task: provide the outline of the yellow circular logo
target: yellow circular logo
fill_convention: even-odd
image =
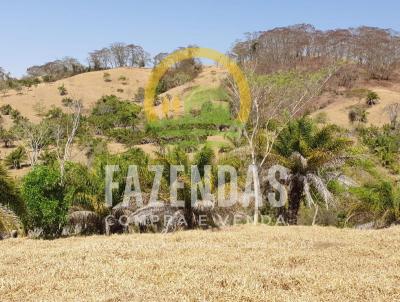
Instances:
[[[160,80],[170,67],[177,63],[186,59],[199,58],[205,58],[213,60],[224,67],[233,78],[238,87],[240,98],[240,109],[237,118],[241,123],[245,123],[247,120],[250,112],[251,98],[250,90],[245,76],[241,70],[235,62],[227,56],[215,50],[206,48],[186,48],[174,52],[163,59],[153,70],[145,90],[144,108],[145,114],[148,120],[155,120],[158,116],[154,104],[157,86]]]

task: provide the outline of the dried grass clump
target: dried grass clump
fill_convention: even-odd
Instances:
[[[378,230],[339,229],[330,227],[280,227],[243,225],[214,231],[197,230],[167,234],[135,234],[106,236],[74,237],[48,241],[23,238],[0,241],[0,301],[6,301],[336,301],[400,301],[399,280],[400,250],[400,227]]]

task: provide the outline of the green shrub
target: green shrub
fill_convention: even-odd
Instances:
[[[369,106],[376,105],[378,102],[380,98],[377,93],[373,91],[369,91],[366,97],[366,104]]]
[[[21,194],[26,203],[27,213],[27,227],[32,230],[37,228],[42,230],[42,234],[45,238],[61,236],[62,228],[66,222],[66,218],[68,211],[68,205],[64,200],[64,190],[60,183],[60,175],[58,170],[52,167],[44,166],[37,166],[25,176],[22,182]]]
[[[359,122],[366,123],[367,121],[367,117],[368,113],[365,108],[364,108],[360,106],[356,106],[350,110],[348,115],[350,123]]]
[[[374,154],[378,157],[381,162],[383,166],[391,168],[395,173],[399,168],[398,163],[398,159],[400,147],[400,133],[398,130],[394,130],[387,126],[380,128],[372,126],[367,128],[361,128],[357,129],[362,141],[370,150]]]
[[[134,101],[139,103],[143,103],[145,95],[145,91],[143,87],[139,87],[136,92],[134,97]]]
[[[350,191],[365,204],[363,208],[368,210],[375,214],[376,218],[381,218],[389,211],[394,214],[394,220],[400,218],[400,193],[399,189],[395,187],[392,183],[386,180],[382,180],[376,183],[370,183],[365,185],[361,187],[351,188]],[[394,221],[392,220],[390,223]]]
[[[66,97],[67,98],[63,98],[61,102],[63,106],[68,107],[72,105],[74,101],[72,98]]]
[[[187,59],[180,62],[176,63],[174,67],[171,68],[166,72],[158,83],[156,90],[157,95],[167,91],[175,87],[183,84],[192,80],[197,77],[197,75],[201,72],[202,68],[201,64],[195,59]]]
[[[187,153],[191,153],[197,150],[199,145],[199,142],[195,141],[182,141],[177,144],[179,148],[183,150],[183,151]]]
[[[142,138],[142,135],[138,132],[130,128],[113,128],[115,129],[110,129],[106,130],[105,134],[109,137],[114,139],[116,142],[131,146],[137,144],[139,144]]]
[[[24,161],[27,160],[27,154],[25,148],[21,146],[19,146],[9,154],[6,156],[5,160],[5,164],[9,167],[15,169],[20,169]]]
[[[14,121],[19,119],[21,116],[21,114],[18,110],[14,109],[13,109],[10,114],[12,119],[14,120]]]
[[[21,219],[24,219],[26,211],[25,205],[21,197],[16,183],[9,176],[4,166],[0,164],[0,192],[1,200],[0,204],[2,204],[6,206],[16,213]]]
[[[123,101],[119,98],[113,95],[109,96],[105,96],[98,100],[95,105],[89,118],[89,123],[97,129],[102,134],[107,130],[117,128],[128,128],[133,129],[138,121],[138,116],[141,110],[141,109],[138,105],[130,103],[127,101]]]
[[[137,148],[133,148],[128,151],[117,155],[113,155],[106,153],[104,153],[96,157],[93,166],[94,174],[96,177],[98,185],[97,192],[104,201],[105,172],[105,165],[119,165],[119,171],[114,173],[113,181],[118,183],[119,185],[117,189],[112,190],[113,201],[113,205],[122,202],[126,183],[126,177],[130,165],[137,165],[138,169],[140,184],[142,192],[149,192],[152,186],[154,175],[154,173],[148,170],[149,160],[148,156],[141,150]]]
[[[36,86],[41,83],[41,80],[37,77],[26,77],[21,79],[20,78],[19,83],[22,85],[28,87]]]
[[[134,133],[134,129],[139,120],[139,114],[141,109],[138,105],[130,103],[127,101],[123,101],[114,95],[109,96],[105,96],[96,102],[91,114],[88,119],[90,125],[95,128],[97,134],[106,134],[111,132],[115,134],[117,129],[124,133],[125,136],[128,132],[132,134]]]
[[[195,156],[194,164],[197,165],[198,168],[200,173],[200,176],[203,177],[205,172],[204,168],[206,165],[210,165],[213,163],[215,156],[215,155],[212,149],[207,146],[204,146]]]
[[[57,88],[59,92],[60,95],[63,96],[68,94],[66,87],[65,88],[64,84],[63,84]]]
[[[58,157],[57,156],[57,152],[55,151],[51,151],[47,149],[45,149],[41,154],[39,157],[39,159],[43,165],[50,166],[54,165],[57,161]]]
[[[11,106],[12,105],[7,104],[6,105],[2,105],[0,108],[0,112],[4,115],[10,115],[12,113],[13,109]]]
[[[42,76],[42,78],[43,82],[47,83],[56,81],[56,78],[52,77],[54,76],[49,75],[46,75]]]
[[[12,146],[14,141],[17,139],[17,136],[13,128],[11,129],[5,130],[7,129],[0,128],[0,140],[4,143],[4,147],[8,148]]]
[[[110,73],[106,72],[104,72],[103,76],[103,80],[106,82],[111,82],[112,80],[111,81],[111,77]]]

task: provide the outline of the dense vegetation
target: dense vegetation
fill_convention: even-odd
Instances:
[[[400,107],[393,104],[387,110],[390,115],[390,124],[379,127],[366,125],[368,118],[367,109],[376,105],[381,97],[376,92],[363,89],[350,89],[364,69],[369,78],[384,80],[390,78],[398,60],[396,51],[398,37],[385,30],[363,27],[358,29],[323,32],[308,26],[293,26],[260,33],[234,45],[232,53],[246,74],[253,99],[249,120],[241,124],[235,119],[240,101],[235,94],[235,85],[229,77],[214,87],[190,87],[181,94],[185,107],[179,114],[170,114],[173,98],[164,92],[194,79],[201,71],[201,64],[195,59],[182,61],[171,68],[160,81],[157,91],[164,99],[157,104],[163,110],[164,118],[156,121],[146,121],[139,103],[143,101],[144,89],[139,89],[133,101],[121,99],[115,95],[103,96],[89,110],[83,111],[81,103],[70,96],[63,84],[57,88],[63,97],[62,108],[55,107],[40,113],[41,121],[33,124],[10,105],[0,106],[0,112],[12,125],[0,125],[0,139],[7,152],[0,165],[0,235],[16,231],[50,239],[65,235],[133,231],[161,231],[158,227],[147,227],[145,223],[137,220],[128,227],[118,221],[129,214],[139,219],[138,213],[145,213],[146,223],[155,211],[171,215],[175,224],[166,224],[164,231],[201,226],[195,214],[205,214],[208,218],[227,214],[229,224],[235,214],[253,215],[256,222],[264,221],[258,214],[269,217],[274,222],[293,224],[317,224],[344,227],[372,223],[374,227],[386,227],[400,221],[400,188],[395,174],[399,172],[400,128],[397,120]],[[35,85],[41,81],[58,79],[85,71],[124,66],[145,66],[149,60],[148,55],[140,46],[115,43],[111,47],[90,53],[90,68],[83,67],[75,60],[65,59],[29,69],[30,78],[17,80],[2,72],[2,90],[17,89],[17,85]],[[327,123],[323,115],[312,118],[309,114],[315,107],[313,102],[322,91],[344,89],[350,98],[356,95],[363,101],[348,110],[351,128],[345,129]],[[249,174],[255,192],[259,180],[260,195],[256,193],[243,205],[244,195],[237,196],[234,204],[227,208],[218,207],[214,199],[222,192],[228,193],[231,184],[218,187],[218,165],[230,165],[236,169],[238,178],[237,186],[242,193],[249,188]],[[192,204],[190,183],[195,176],[203,184],[210,182],[210,193],[204,201]],[[144,207],[139,203],[137,191],[124,195],[132,184],[132,164],[137,166]],[[176,196],[172,196],[170,168],[180,164],[185,169],[177,176],[182,185]],[[112,178],[119,185],[111,190],[112,205],[106,194],[107,165],[117,165]],[[155,173],[148,165],[163,165],[164,169],[158,182],[159,192],[157,197],[151,196]],[[273,197],[280,200],[284,197],[276,185],[286,187],[288,200],[284,205],[274,206],[268,201]],[[13,180],[6,169],[19,170],[29,166],[29,172],[21,179]],[[267,179],[270,168],[278,164],[283,167],[275,177],[275,186]],[[73,147],[84,151],[87,160],[73,160],[71,154]],[[109,150],[110,143],[121,143],[126,150],[113,155]],[[151,143],[157,151],[147,153],[138,148]],[[184,203],[174,209],[172,198],[181,199]],[[153,58],[155,65],[168,54],[162,53]],[[371,39],[380,41],[374,48],[367,44]],[[108,82],[109,74],[105,71],[103,80]],[[199,172],[190,169],[192,165],[198,165]],[[379,65],[383,56],[390,58]],[[182,217],[187,224],[178,224]],[[273,41],[279,48],[270,47]],[[340,39],[341,43],[331,43]]]

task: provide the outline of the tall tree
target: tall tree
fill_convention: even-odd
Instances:
[[[252,166],[253,181],[255,190],[255,209],[254,222],[257,223],[259,218],[258,210],[262,203],[261,196],[259,178],[259,173],[266,163],[271,152],[276,139],[287,123],[297,116],[303,113],[312,100],[320,93],[336,69],[335,66],[313,73],[282,72],[267,76],[258,76],[254,71],[254,65],[247,73],[252,101],[249,120],[241,127],[241,131],[247,143],[247,150]],[[240,96],[238,88],[231,78],[228,78],[225,86],[229,94],[233,111],[237,114],[240,109]]]

